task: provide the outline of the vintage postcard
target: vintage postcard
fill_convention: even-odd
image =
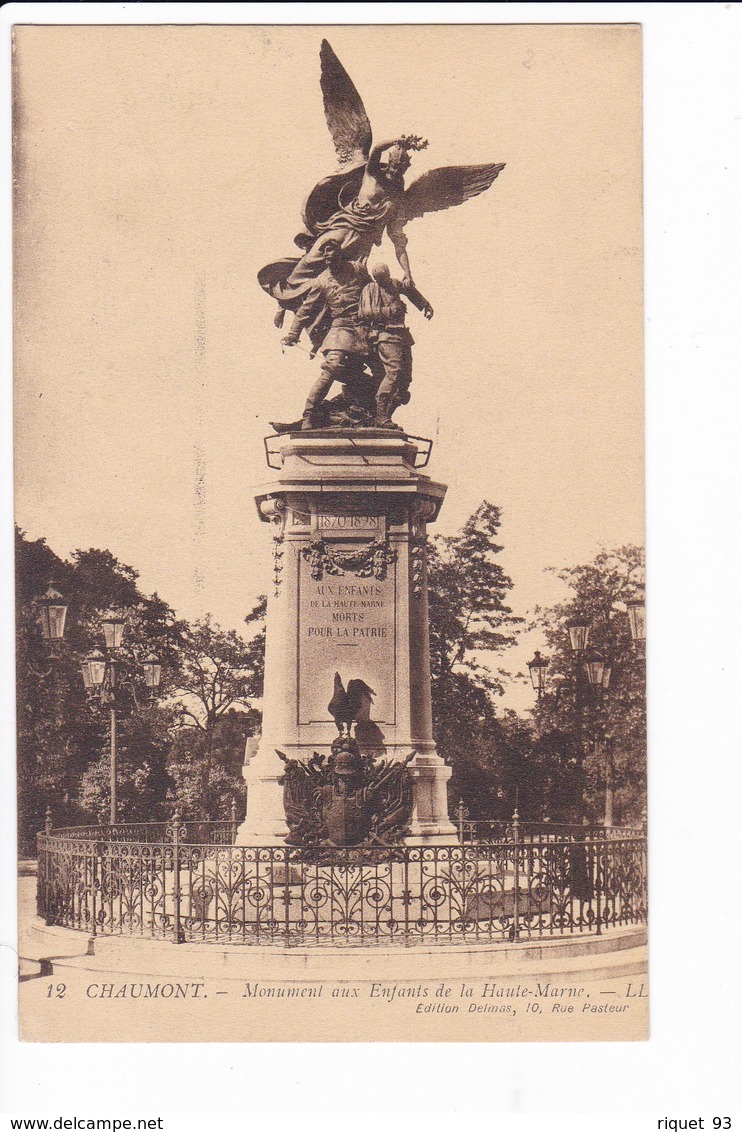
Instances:
[[[398,26],[16,25],[13,32],[15,489],[17,534],[17,719],[21,1036],[28,1041],[632,1041],[648,1037],[643,395],[641,29],[634,24]]]

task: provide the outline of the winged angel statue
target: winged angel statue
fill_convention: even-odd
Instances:
[[[280,304],[275,323],[281,327],[285,312],[311,311],[311,318],[302,320],[317,353],[336,313],[316,299],[330,260],[346,270],[345,278],[361,290],[368,281],[367,262],[373,247],[379,245],[385,232],[389,235],[403,274],[400,289],[409,295],[416,295],[407,249],[406,224],[428,213],[457,206],[489,188],[505,165],[499,164],[452,166],[430,170],[406,187],[404,178],[411,164],[410,153],[427,148],[427,141],[411,134],[373,145],[371,125],[358,91],[326,39],[321,44],[321,84],[326,119],[340,164],[339,171],[321,180],[308,195],[302,213],[304,228],[294,239],[302,254],[269,264],[258,273],[259,284]],[[353,314],[348,309],[344,315],[352,333]],[[283,340],[290,345],[297,339]]]

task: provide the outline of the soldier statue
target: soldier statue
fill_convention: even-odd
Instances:
[[[359,321],[366,330],[372,365],[380,379],[376,394],[376,427],[387,429],[399,429],[390,418],[397,407],[409,402],[409,388],[412,378],[412,347],[414,340],[405,323],[406,307],[403,296],[413,303],[429,321],[433,316],[433,307],[411,282],[393,280],[386,263],[377,263],[371,270],[372,279],[362,289],[359,306]]]

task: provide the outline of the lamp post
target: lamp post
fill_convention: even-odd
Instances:
[[[597,763],[603,765],[605,793],[604,826],[609,829],[613,823],[613,763],[610,742],[601,729],[600,719],[596,718],[594,737],[594,745]],[[599,653],[588,653],[585,658],[585,670],[595,698],[596,709],[598,708],[604,692],[608,689],[612,669]]]
[[[68,607],[61,592],[57,588],[54,581],[50,581],[43,596],[35,600],[36,617],[44,643],[45,657],[50,666],[44,671],[38,669],[27,659],[26,663],[31,672],[41,680],[45,680],[51,675],[60,656],[59,646],[64,637]],[[47,833],[51,832],[51,808],[47,804],[45,828]]]
[[[102,625],[105,647],[105,653],[96,648],[80,666],[86,690],[92,698],[98,699],[110,707],[110,824],[115,826],[117,815],[117,690],[123,683],[132,681],[122,681],[118,671],[121,666],[120,653],[123,643],[125,627],[124,618],[112,613],[103,618]],[[155,656],[150,656],[142,664],[146,688],[153,696],[160,685],[162,665]]]
[[[546,675],[549,665],[549,660],[543,657],[539,650],[536,650],[532,659],[527,662],[533,688],[536,691],[537,701],[541,699],[546,686]]]
[[[586,681],[592,694],[589,698],[593,711],[595,722],[592,738],[597,762],[602,765],[605,785],[604,823],[607,828],[613,824],[614,787],[614,771],[612,738],[601,730],[599,707],[611,680],[611,668],[603,655],[589,646],[591,625],[585,616],[576,616],[566,623],[569,638],[569,646],[574,662],[573,686],[576,721],[575,735],[580,757],[584,758],[583,717],[585,703]],[[626,603],[633,647],[638,652],[643,649],[646,639],[645,603],[642,585],[638,596]],[[528,665],[532,683],[539,700],[545,690],[547,662],[538,651]],[[560,699],[557,690],[556,703]]]
[[[37,617],[44,640],[50,642],[53,649],[55,642],[63,640],[65,628],[67,611],[67,605],[54,582],[50,582],[44,596],[37,601],[38,611]]]
[[[594,650],[588,650],[591,626],[588,618],[576,616],[566,624],[569,640],[569,647],[573,660],[573,690],[576,719],[575,737],[581,778],[584,774],[583,760],[584,756],[583,722],[584,704],[584,684],[585,678],[592,689],[607,687],[610,677],[610,669],[606,664],[602,656]],[[528,662],[532,681],[539,700],[544,689],[547,663],[537,651],[532,662]],[[596,731],[594,738],[597,751],[600,741]],[[585,792],[583,784],[580,792]]]
[[[630,629],[633,645],[637,652],[641,651],[644,647],[646,642],[646,617],[645,598],[643,594],[627,602]]]
[[[64,637],[67,612],[68,608],[63,596],[57,588],[54,582],[50,582],[43,597],[35,599],[36,617],[44,644],[44,654],[49,666],[43,671],[38,669],[27,659],[27,665],[37,678],[45,680],[51,675],[60,656],[60,645]]]
[[[569,634],[570,648],[572,653],[577,657],[581,657],[585,652],[588,645],[590,629],[590,623],[584,618],[573,618],[566,626]]]
[[[576,722],[575,735],[579,761],[579,780],[578,787],[584,803],[584,681],[585,671],[583,663],[588,647],[591,626],[589,620],[584,616],[574,616],[567,624],[570,650],[573,658],[573,679]]]
[[[157,657],[151,654],[143,663],[143,667],[146,687],[153,693],[158,689],[161,681],[161,674],[162,666]]]

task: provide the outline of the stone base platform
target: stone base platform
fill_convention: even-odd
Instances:
[[[66,969],[84,970],[108,979],[165,977],[175,979],[215,977],[243,982],[246,977],[285,981],[299,978],[413,980],[434,978],[445,972],[446,978],[495,976],[515,979],[538,976],[564,981],[629,978],[647,973],[646,928],[617,928],[610,936],[560,939],[549,941],[478,945],[470,943],[408,947],[376,945],[352,946],[329,944],[291,948],[269,945],[173,943],[126,937],[97,937],[90,947],[88,935],[65,928],[47,927],[40,920],[24,935],[22,974],[58,976]]]

